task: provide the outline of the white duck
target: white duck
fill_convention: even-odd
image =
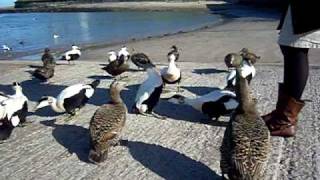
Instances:
[[[161,71],[161,75],[163,80],[165,84],[177,84],[177,91],[180,92],[180,86],[179,84],[181,80],[181,70],[176,66],[175,62],[178,60],[179,54],[175,45],[174,47],[173,45],[172,49],[173,50],[168,53],[168,59],[169,63],[168,67],[163,68]]]
[[[148,64],[146,68],[148,76],[148,77],[140,86],[136,95],[135,102],[135,103],[132,109],[133,112],[145,115],[149,115],[149,114],[157,118],[166,119],[162,116],[156,115],[153,111],[154,107],[158,104],[163,87],[163,82],[160,74],[156,68],[153,64]]]

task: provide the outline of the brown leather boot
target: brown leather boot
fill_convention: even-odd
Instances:
[[[269,129],[272,136],[290,137],[294,136],[296,131],[297,117],[304,105],[304,101],[299,101],[287,95],[284,90],[283,84],[280,83],[279,86],[278,100],[277,105],[275,110],[268,114],[263,116],[262,117],[266,123]]]

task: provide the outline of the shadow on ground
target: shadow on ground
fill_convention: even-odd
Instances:
[[[55,138],[57,142],[66,148],[70,154],[71,154],[75,153],[80,160],[84,162],[89,162],[88,158],[89,150],[90,150],[89,145],[89,130],[83,127],[74,125],[62,124],[55,124],[56,120],[51,120],[47,121],[41,121],[40,123],[46,126],[54,128],[52,132],[53,137]]]
[[[58,94],[64,89],[68,87],[69,86],[53,84],[55,83],[46,84],[40,83],[42,82],[37,79],[33,78],[20,82],[20,83],[23,89],[23,91],[26,96],[29,100],[30,101],[36,102],[42,98],[40,97],[46,96],[50,96],[57,97]],[[109,99],[109,90],[105,88],[101,88],[97,87],[94,94],[87,103],[92,105],[99,106],[106,103]],[[44,108],[44,109],[36,112],[36,115],[43,116],[51,116],[58,115],[58,113],[52,112],[54,111],[48,108]],[[14,92],[12,89],[12,84],[8,84],[2,85],[0,83],[0,91],[1,91],[7,94],[13,94]],[[30,107],[30,109],[32,108],[34,107]]]
[[[189,157],[181,153],[171,149],[163,147],[159,145],[152,144],[148,144],[143,142],[133,141],[127,141],[120,144],[125,144],[128,148],[130,153],[134,159],[138,161],[144,166],[160,176],[161,177],[167,180],[171,180],[182,179],[186,180],[189,179],[212,179],[210,180],[222,179],[219,175],[204,164]]]
[[[209,74],[215,74],[224,73],[228,73],[228,72],[227,70],[223,70],[212,68],[209,68],[205,69],[195,69],[191,72],[198,74],[206,74],[204,75]]]
[[[185,89],[194,94],[198,96],[201,96],[209,93],[215,90],[221,90],[221,89],[217,87],[213,87],[199,86],[181,86],[181,88]]]

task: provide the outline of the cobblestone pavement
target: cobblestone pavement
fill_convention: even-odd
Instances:
[[[40,84],[37,80],[31,79],[29,72],[34,69],[25,63],[36,65],[35,62],[5,62],[0,62],[1,69],[12,68],[1,73],[0,82],[0,91],[11,92],[10,85],[13,81],[20,81],[30,101],[29,109],[33,108],[37,100],[44,95],[57,95],[61,90],[69,85],[82,82],[90,82],[95,79],[101,79],[102,83],[98,87],[94,96],[78,115],[68,122],[64,121],[65,116],[53,112],[48,108],[35,112],[30,112],[28,119],[31,123],[24,127],[15,129],[10,139],[0,145],[0,179],[12,180],[21,179],[131,179],[221,179],[219,164],[220,157],[219,150],[228,117],[221,118],[219,122],[214,122],[210,124],[200,124],[199,120],[205,117],[188,106],[176,105],[161,100],[155,111],[160,114],[169,117],[165,120],[161,120],[129,113],[122,138],[129,141],[127,145],[114,147],[109,153],[108,160],[100,165],[89,164],[87,157],[89,149],[88,123],[96,108],[109,100],[108,90],[111,80],[99,66],[100,62],[90,62],[86,61],[78,62],[74,65],[60,65],[56,67],[56,72],[51,84]],[[301,114],[297,136],[290,139],[272,138],[273,148],[266,179],[304,179],[318,179],[320,175],[319,163],[320,155],[319,132],[320,86],[319,75],[320,71],[318,66],[312,66],[309,81],[303,98],[313,100],[307,103]],[[184,90],[183,94],[189,96],[201,95],[211,91],[216,87],[225,87],[225,65],[221,63],[202,63],[178,62],[183,72],[182,86]],[[254,93],[258,99],[258,109],[263,114],[271,110],[275,105],[277,86],[282,77],[282,66],[257,64],[257,75],[252,82],[252,86]],[[130,110],[138,87],[146,75],[145,72],[127,72],[129,79],[128,86],[129,90],[123,92],[122,97]],[[168,88],[175,90],[175,86],[169,85]],[[165,97],[174,94],[170,93],[161,95]]]

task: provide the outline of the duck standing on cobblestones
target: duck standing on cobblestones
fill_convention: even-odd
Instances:
[[[165,84],[177,84],[177,92],[180,92],[180,86],[179,84],[181,80],[181,70],[176,66],[176,62],[179,58],[179,54],[178,49],[176,46],[172,46],[172,50],[167,55],[169,63],[168,67],[163,68],[161,71],[161,75],[163,80]]]
[[[121,79],[120,76],[122,73],[126,72],[129,68],[129,64],[128,64],[126,59],[125,61],[126,56],[122,55],[121,56],[117,56],[115,60],[112,59],[115,58],[110,56],[115,56],[113,55],[115,54],[111,53],[109,58],[109,62],[111,60],[108,65],[102,68],[104,70],[109,74],[113,76],[117,79]]]
[[[220,116],[229,115],[235,110],[238,105],[238,103],[236,99],[236,95],[233,92],[224,90],[215,90],[211,92],[202,96],[201,96],[194,98],[190,98],[182,96],[177,94],[167,99],[170,102],[177,104],[186,104],[191,106],[195,109],[201,112],[209,117],[208,119],[202,121],[206,123],[211,121],[214,117],[216,121],[217,120],[218,120]]]
[[[263,180],[266,167],[271,148],[270,137],[270,133],[263,120],[258,113],[256,109],[256,102],[251,93],[249,87],[247,80],[240,75],[240,69],[237,69],[236,95],[239,102],[239,105],[231,117],[225,132],[220,150],[221,154],[221,160],[220,165],[223,176],[227,174],[229,179],[234,180]]]
[[[89,84],[76,84],[68,87],[61,91],[57,97],[55,98],[50,96],[46,96],[40,99],[35,109],[36,110],[42,108],[46,106],[51,106],[52,109],[56,112],[66,112],[73,117],[76,113],[76,111],[83,107],[93,95],[95,90],[100,83],[100,80],[96,80]]]
[[[126,46],[123,46],[118,52],[118,57],[121,58],[119,57],[123,56],[125,61],[128,61],[130,58],[130,53],[128,51]]]
[[[235,86],[236,82],[236,68],[239,67],[240,67],[242,77],[245,77],[248,81],[249,85],[256,72],[256,70],[254,66],[240,54],[236,53],[229,53],[225,58],[225,63],[229,70],[229,74],[227,76],[227,85],[225,88],[225,89],[234,91]]]
[[[148,77],[139,87],[138,91],[136,95],[134,107],[133,105],[132,109],[133,113],[141,114],[144,115],[148,116],[150,115],[157,118],[164,119],[166,118],[164,117],[154,113],[153,111],[154,107],[158,104],[163,88],[163,83],[162,78],[160,73],[153,64],[148,64],[146,68],[148,76]]]
[[[246,60],[252,65],[256,63],[258,59],[262,58],[261,57],[256,55],[256,54],[252,52],[247,48],[243,48],[242,50],[241,48],[240,54],[243,58],[244,59]]]
[[[114,81],[110,86],[110,95],[111,101],[107,104],[102,105],[101,107],[97,109],[92,118],[90,122],[90,126],[89,128],[91,137],[90,142],[91,150],[90,150],[88,159],[93,163],[99,163],[104,161],[107,157],[109,148],[119,143],[120,134],[125,124],[127,113],[127,108],[121,98],[120,94],[121,90],[126,89],[124,84],[117,81]]]
[[[148,64],[152,64],[152,63],[148,56],[144,53],[134,53],[133,55],[132,53],[131,60],[140,70],[140,68],[142,69],[146,69],[146,65]]]
[[[45,48],[44,53],[42,57],[43,67],[36,69],[32,75],[38,79],[46,82],[51,78],[54,76],[54,72],[55,64],[54,57],[51,55],[50,50],[49,48]]]
[[[71,48],[72,49],[66,52],[65,53],[61,58],[60,60],[67,60],[69,65],[71,60],[72,61],[79,59],[81,55],[81,52],[79,47],[75,45],[72,45]]]
[[[23,94],[22,88],[20,84],[14,81],[13,86],[14,91],[15,89],[15,94],[11,95],[7,95],[2,93],[0,96],[0,140],[4,140],[9,138],[11,134],[13,129],[20,124],[26,122],[26,118],[28,111],[28,101],[27,97]]]
[[[117,60],[117,55],[115,51],[109,51],[108,54],[109,55],[108,60],[109,63],[114,61]]]

